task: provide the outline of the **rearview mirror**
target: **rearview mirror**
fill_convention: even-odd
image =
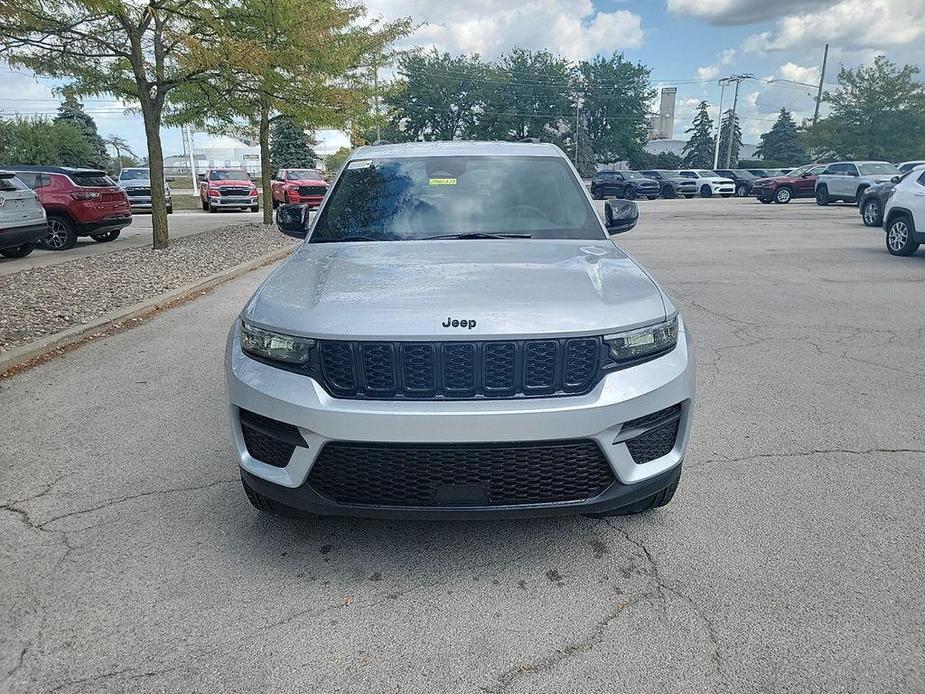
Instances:
[[[638,208],[635,202],[619,199],[606,201],[604,206],[605,216],[605,224],[608,234],[613,235],[627,232],[634,228],[638,221]]]
[[[281,233],[292,237],[304,239],[307,235],[309,211],[308,206],[304,204],[287,204],[279,206],[276,213],[276,224]]]

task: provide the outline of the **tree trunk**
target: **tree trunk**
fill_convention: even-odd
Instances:
[[[147,98],[141,98],[141,106],[148,151],[148,160],[152,205],[153,249],[166,249],[168,245],[168,224],[165,192],[165,185],[164,164],[160,132],[161,118],[161,111],[152,100]]]
[[[259,131],[259,139],[261,163],[261,183],[263,203],[263,223],[269,225],[273,224],[272,193],[270,179],[271,167],[269,145],[269,106],[261,103],[261,107]]]

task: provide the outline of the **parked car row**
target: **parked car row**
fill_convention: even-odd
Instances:
[[[732,179],[726,178],[713,171],[689,169],[685,170],[599,171],[592,177],[590,189],[593,199],[602,199],[610,196],[627,199],[643,197],[650,199],[684,197],[689,199],[696,196],[709,197],[716,195],[731,197],[736,193],[735,183]]]

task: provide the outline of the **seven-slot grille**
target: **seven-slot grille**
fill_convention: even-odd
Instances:
[[[151,191],[149,187],[130,187],[126,189],[126,193],[131,197],[151,197]]]
[[[326,186],[318,186],[302,185],[304,186],[299,186],[298,191],[301,196],[323,196],[326,192]]]
[[[239,186],[219,186],[219,191],[222,196],[239,197],[250,197],[250,188]]]
[[[336,397],[386,399],[494,398],[586,393],[598,382],[601,372],[602,340],[598,337],[486,342],[479,341],[451,342],[368,342],[320,341],[320,373],[323,386]]]

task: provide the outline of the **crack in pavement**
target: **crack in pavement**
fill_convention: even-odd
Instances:
[[[731,463],[744,462],[749,460],[779,458],[797,458],[815,455],[836,454],[854,455],[858,456],[873,455],[925,454],[925,449],[905,448],[877,448],[862,450],[857,450],[838,448],[831,449],[812,449],[805,451],[766,453],[757,453],[735,458],[731,458],[724,456],[720,458],[710,458],[703,460],[700,464],[713,463]]]
[[[7,674],[4,679],[4,682],[10,682],[14,676],[22,667],[26,654],[31,646],[31,642],[27,642],[25,646],[21,650],[13,667]]]

